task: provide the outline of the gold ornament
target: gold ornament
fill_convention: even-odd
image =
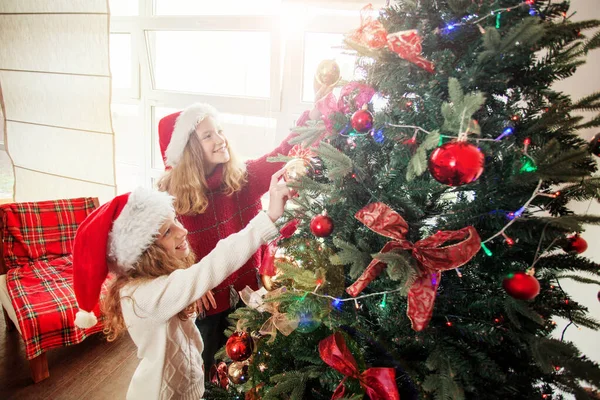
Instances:
[[[324,60],[319,63],[316,71],[315,76],[316,83],[322,86],[329,86],[334,85],[340,80],[341,74],[339,66],[335,60]]]
[[[247,382],[249,376],[248,372],[249,360],[238,362],[233,362],[229,365],[228,370],[228,375],[231,381],[235,384],[242,384]]]
[[[287,256],[280,256],[275,258],[274,264],[275,266],[275,275],[271,276],[261,275],[260,276],[261,281],[265,289],[269,292],[280,288],[283,286],[287,286],[292,283],[290,279],[283,279],[283,271],[277,268],[277,262],[284,262],[291,263],[295,265],[294,260]]]
[[[285,171],[283,177],[286,182],[291,181],[296,181],[307,175],[309,171],[310,165],[305,159],[299,158],[295,158],[287,162],[285,166],[284,165]]]

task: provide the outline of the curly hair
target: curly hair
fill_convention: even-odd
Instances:
[[[108,290],[106,295],[101,303],[101,309],[104,316],[104,327],[103,331],[106,336],[108,341],[114,341],[121,333],[127,329],[122,313],[121,302],[122,298],[129,298],[121,296],[121,291],[125,286],[151,280],[164,275],[167,275],[178,269],[186,269],[195,263],[195,255],[191,251],[189,255],[182,259],[177,259],[170,255],[161,247],[155,242],[142,254],[136,264],[126,272],[117,272],[109,285]],[[197,311],[196,303],[194,302],[178,313],[178,317],[182,320],[187,320],[193,313]]]

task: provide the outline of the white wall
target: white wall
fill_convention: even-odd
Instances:
[[[600,90],[600,50],[595,50],[588,55],[587,64],[581,67],[574,76],[558,83],[554,88],[569,94],[575,100]],[[600,287],[595,285],[586,285],[565,279],[561,281],[561,285],[574,300],[588,307],[590,316],[600,321],[600,302],[597,297]],[[583,327],[579,329],[571,324],[565,335],[565,340],[574,342],[584,354],[595,361],[600,363],[600,333]],[[571,0],[571,12],[578,12],[571,18],[575,21],[590,19],[600,19],[600,2],[596,0]],[[588,242],[589,248],[583,255],[596,262],[600,262],[600,226],[588,226],[582,237]],[[571,208],[578,214],[600,215],[600,204],[596,201],[571,204]],[[556,337],[560,336],[568,321],[557,319],[557,328],[554,333]],[[581,132],[581,136],[586,139],[591,139],[600,129],[596,128]],[[582,113],[587,117],[593,113]]]

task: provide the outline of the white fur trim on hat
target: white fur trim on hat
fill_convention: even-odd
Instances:
[[[216,108],[206,103],[195,103],[183,110],[176,120],[173,132],[165,153],[167,166],[173,167],[178,163],[182,156],[191,133],[194,132],[198,124],[208,116],[213,117],[219,125],[219,114]]]
[[[80,310],[76,313],[76,317],[74,322],[77,327],[84,329],[90,328],[96,325],[98,321],[94,313],[79,309]]]
[[[113,224],[109,237],[109,257],[115,259],[119,265],[127,269],[132,268],[142,254],[154,241],[159,229],[168,217],[174,215],[173,198],[168,193],[142,188],[138,188],[131,193],[125,206]]]

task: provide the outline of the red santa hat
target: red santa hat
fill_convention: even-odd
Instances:
[[[218,125],[220,124],[218,111],[211,105],[204,103],[196,103],[191,105],[182,111],[171,114],[165,117],[160,120],[158,129],[160,150],[166,167],[173,167],[180,161],[190,136],[195,130],[198,124],[208,116],[213,117]]]
[[[102,285],[109,271],[108,261],[110,258],[111,272],[122,273],[133,268],[141,255],[154,241],[159,229],[170,216],[174,215],[173,198],[166,193],[143,188],[138,188],[132,192],[120,195],[98,208],[86,218],[77,230],[73,250],[74,290],[79,309],[76,315],[75,324],[81,328],[89,328],[97,324],[97,318],[93,311],[98,303]]]

